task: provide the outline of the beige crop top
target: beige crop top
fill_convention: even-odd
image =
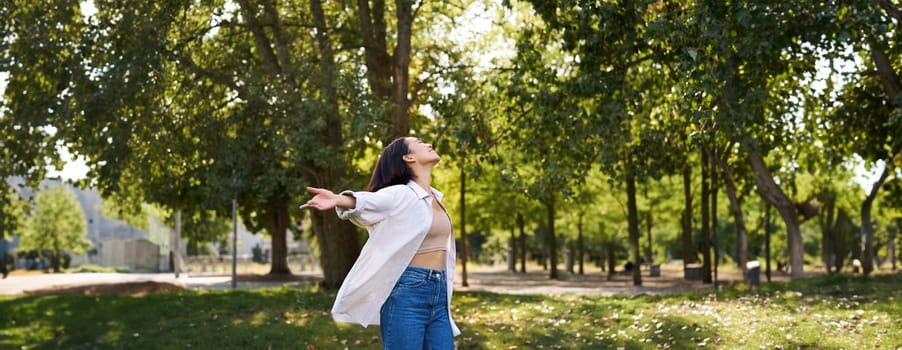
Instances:
[[[449,217],[443,209],[433,208],[433,217],[431,226],[427,234],[416,253],[417,254],[438,251],[443,251],[447,250],[447,243],[452,231],[452,225]]]

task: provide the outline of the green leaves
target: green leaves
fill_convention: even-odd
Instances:
[[[4,239],[8,236],[17,235],[21,233],[23,223],[25,216],[29,209],[28,203],[21,198],[17,191],[10,187],[8,182],[4,181],[0,183],[0,206],[0,239]]]
[[[58,255],[62,249],[77,254],[84,253],[91,245],[87,238],[86,221],[82,210],[73,193],[61,185],[52,184],[47,187],[38,191],[35,200],[35,209],[26,220],[25,227],[21,236],[19,250],[49,250]]]
[[[695,49],[689,48],[685,50],[687,51],[686,52],[690,57],[692,61],[698,61],[698,53]]]
[[[83,27],[79,22],[77,1],[60,1],[51,3],[19,1],[1,6],[3,19],[0,29],[3,35],[0,53],[0,71],[6,73],[6,89],[0,103],[0,141],[0,156],[0,178],[16,175],[28,176],[33,182],[44,177],[45,166],[58,163],[55,147],[58,131],[47,127],[51,120],[69,115],[66,97],[72,93],[69,81],[81,68],[77,58],[78,46],[77,35]]]

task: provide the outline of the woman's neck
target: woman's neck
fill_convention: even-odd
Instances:
[[[414,171],[412,180],[416,183],[428,193],[431,193],[431,168],[423,168]]]

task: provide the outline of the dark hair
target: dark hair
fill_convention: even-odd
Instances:
[[[401,137],[392,141],[388,146],[384,148],[376,164],[368,187],[368,191],[375,192],[383,188],[394,185],[405,184],[410,181],[413,175],[411,169],[404,160],[403,156],[408,154],[409,150],[405,137]]]

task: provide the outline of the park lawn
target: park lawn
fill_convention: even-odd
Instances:
[[[453,306],[456,320],[464,334],[456,338],[458,349],[676,349],[697,348],[720,349],[902,349],[902,273],[866,278],[841,275],[769,284],[754,290],[731,289],[717,294],[702,292],[649,296],[509,295],[480,292],[456,292]],[[294,288],[284,287],[249,291],[184,291],[145,295],[140,297],[63,295],[0,297],[0,349],[381,349],[378,328],[335,324],[328,313],[335,294],[310,287]]]

